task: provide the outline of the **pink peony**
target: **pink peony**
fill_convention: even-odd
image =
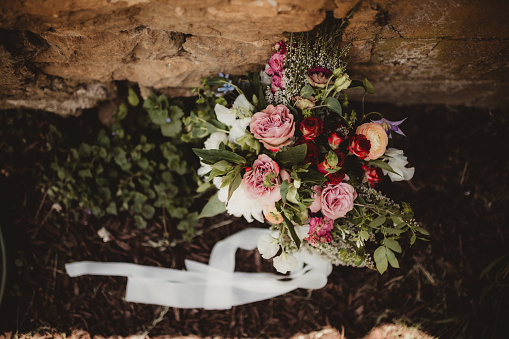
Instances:
[[[280,182],[279,175],[279,168],[278,164],[265,154],[260,154],[257,160],[254,161],[252,168],[247,170],[242,179],[242,185],[245,191],[245,195],[250,199],[257,200],[263,199],[263,205],[267,205],[272,206],[277,201],[281,199],[279,186]],[[269,178],[270,185],[263,185],[268,175],[272,175]]]
[[[250,130],[256,139],[260,140],[266,148],[272,151],[278,151],[281,146],[285,146],[290,144],[295,131],[295,124],[293,116],[285,105],[280,105],[276,106],[270,105],[268,107],[260,112],[255,113],[252,118],[250,125]]]
[[[313,213],[317,213],[321,208],[321,190],[320,186],[316,185],[312,187],[312,191],[315,192],[311,194],[311,198],[315,200],[313,202],[309,207],[310,211]]]
[[[333,220],[339,218],[344,217],[346,213],[353,209],[353,203],[357,196],[357,194],[352,186],[346,183],[341,182],[336,184],[329,184],[323,189],[321,197],[321,210],[323,215]]]

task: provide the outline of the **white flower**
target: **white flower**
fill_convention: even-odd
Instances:
[[[218,104],[216,104],[214,108],[216,115],[217,119],[222,123],[228,126],[232,126],[236,119],[236,110],[226,108],[225,106]]]
[[[392,182],[397,181],[410,180],[413,176],[415,171],[415,167],[409,168],[404,167],[408,164],[407,157],[403,155],[403,151],[393,148],[388,148],[384,155],[391,157],[388,162],[388,163],[394,171],[398,173],[398,174],[393,173],[383,169],[384,174],[389,176]]]
[[[260,72],[260,75],[261,83],[267,86],[271,85],[272,81],[271,75],[270,77],[265,71],[267,69],[271,68],[270,67],[267,63],[265,66],[265,70],[263,71]]]
[[[244,94],[240,94],[236,99],[233,104],[233,109],[237,109],[237,117],[240,118],[247,117],[251,117],[254,109],[254,107],[247,99]]]
[[[251,117],[246,117],[244,118],[238,119],[234,122],[230,131],[229,140],[233,142],[236,142],[236,140],[243,136],[247,133],[246,130],[247,126],[249,125],[251,121]]]
[[[254,200],[246,197],[245,192],[241,184],[233,193],[231,197],[226,206],[227,212],[231,215],[238,217],[242,216],[247,220],[245,221],[251,222],[255,219],[263,223],[264,219],[263,212],[262,213],[263,208],[259,201]],[[226,203],[228,195],[228,186],[219,189],[218,196],[219,200]]]
[[[200,176],[204,176],[212,170],[212,166],[207,164],[205,164],[202,162],[200,162],[201,166],[197,171],[197,174]]]
[[[273,260],[273,265],[276,270],[281,273],[284,274],[297,268],[298,264],[297,260],[294,256],[289,254],[285,252],[284,252],[279,256],[275,257]]]
[[[308,236],[309,230],[309,224],[305,224],[307,225],[297,226],[294,227],[294,228],[297,235],[300,240],[302,240]]]
[[[280,247],[277,240],[272,235],[267,233],[260,236],[258,240],[257,245],[258,250],[264,259],[269,259],[276,255],[276,254],[279,250]]]
[[[223,132],[213,132],[209,137],[204,143],[205,149],[209,150],[212,149],[219,149],[219,146],[221,142],[225,142],[229,139],[228,138],[227,134]]]

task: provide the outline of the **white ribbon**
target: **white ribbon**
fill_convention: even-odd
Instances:
[[[209,265],[189,260],[184,261],[187,271],[125,263],[105,263],[84,261],[66,264],[66,269],[69,276],[74,277],[84,275],[128,276],[125,301],[185,308],[228,309],[233,306],[245,304],[272,298],[289,292],[297,288],[318,289],[326,285],[328,276],[332,270],[332,264],[303,250],[295,254],[300,266],[287,276],[265,273],[234,272],[235,264],[235,254],[237,249],[252,250],[256,247],[258,238],[265,233],[270,233],[269,229],[255,228],[249,228],[232,235],[216,243],[212,250]]]

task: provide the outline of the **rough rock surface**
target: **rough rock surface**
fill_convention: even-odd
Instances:
[[[506,93],[509,73],[509,3],[504,0],[365,0],[263,0],[169,0],[3,0],[0,4],[0,108],[25,107],[48,110],[61,114],[74,114],[117,96],[115,82],[126,81],[180,96],[190,87],[198,85],[202,76],[225,72],[240,74],[246,71],[259,69],[268,58],[272,46],[284,33],[310,30],[324,20],[328,10],[337,18],[344,18],[351,12],[351,21],[344,34],[344,41],[352,43],[349,68],[352,77],[370,77],[378,92],[370,100],[410,103],[441,103],[501,107],[509,103]]]

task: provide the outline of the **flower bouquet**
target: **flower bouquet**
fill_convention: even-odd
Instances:
[[[388,146],[390,140],[403,133],[399,126],[403,121],[388,121],[379,112],[358,113],[348,107],[348,90],[355,88],[364,88],[364,95],[376,92],[368,80],[351,80],[346,72],[345,56],[349,47],[338,48],[340,29],[324,25],[314,31],[290,36],[288,40],[275,44],[273,53],[263,71],[243,77],[232,77],[225,75],[204,79],[203,86],[194,90],[198,95],[198,109],[183,120],[187,131],[184,140],[205,139],[204,148],[194,150],[202,165],[197,172],[203,179],[199,190],[204,191],[212,187],[218,190],[204,208],[201,216],[210,216],[226,210],[229,214],[271,224],[272,234],[266,234],[258,239],[258,249],[265,259],[273,258],[273,264],[277,271],[285,273],[298,266],[294,254],[298,251],[307,251],[317,254],[333,264],[375,268],[382,274],[389,266],[399,268],[396,254],[403,251],[398,241],[404,233],[411,232],[410,244],[427,231],[418,225],[408,204],[398,204],[385,196],[374,187],[387,177],[392,181],[410,180],[414,173],[402,151]]]

